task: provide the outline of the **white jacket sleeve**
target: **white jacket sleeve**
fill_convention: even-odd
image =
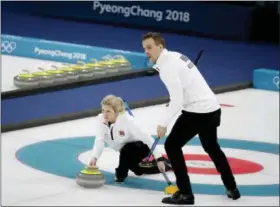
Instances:
[[[130,118],[132,119],[128,119],[127,124],[128,128],[130,131],[133,137],[137,138],[139,140],[143,141],[143,143],[147,144],[150,149],[151,149],[153,144],[155,140],[152,137],[152,136],[147,133],[143,130],[142,130],[140,126],[134,118]],[[158,150],[158,147],[155,147],[153,154],[156,159],[160,157],[162,157],[162,153]]]
[[[97,129],[96,132],[96,137],[93,147],[92,153],[92,157],[96,158],[98,160],[102,153],[104,149],[105,143],[104,137],[104,133],[102,133],[103,131],[102,129],[103,125],[102,121],[98,120],[98,123],[96,129]]]
[[[172,65],[174,66],[168,65],[164,66],[164,67],[161,71],[161,79],[168,91],[170,99],[169,105],[166,108],[163,118],[160,122],[159,125],[165,127],[167,127],[171,120],[180,110],[182,106],[183,98],[182,90],[181,88],[181,84],[178,73],[178,68],[173,68],[176,67],[180,67],[180,65],[176,66],[176,64]]]

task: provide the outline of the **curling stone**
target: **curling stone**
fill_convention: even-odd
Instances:
[[[97,62],[102,65],[107,72],[107,73],[111,74],[109,73],[115,73],[119,71],[116,63],[114,62],[112,57],[108,55],[106,57],[105,55],[102,59],[104,60],[102,61]]]
[[[131,69],[131,65],[129,61],[124,57],[120,55],[115,55],[113,58],[113,62],[115,63],[117,68],[118,68],[119,72],[122,71],[132,70]]]
[[[66,64],[64,64],[64,67],[58,69],[64,72],[66,76],[68,81],[75,81],[79,79],[79,73],[76,69],[72,68],[73,66]],[[54,65],[53,67],[55,67]]]
[[[98,188],[102,187],[105,183],[105,178],[102,172],[97,169],[99,168],[86,168],[82,170],[81,170],[77,176],[76,179],[76,183],[80,186],[86,188]]]
[[[19,74],[14,77],[14,81],[13,81],[15,86],[21,88],[28,88],[37,87],[39,84],[39,80],[41,80],[37,77],[31,74],[30,73],[28,70],[23,70],[24,73]]]
[[[67,76],[65,72],[61,70],[57,69],[52,69],[44,71],[46,72],[53,76],[54,82],[57,83],[65,83],[67,80]]]
[[[93,75],[96,76],[104,76],[108,73],[107,72],[105,69],[104,65],[97,63],[99,62],[95,59],[92,59],[91,62],[90,62],[86,65],[89,65],[87,66],[93,69],[94,73]]]
[[[54,77],[53,75],[48,73],[45,71],[37,71],[39,72],[35,72],[31,74],[39,78],[39,85],[50,85],[54,83]]]
[[[89,66],[85,63],[81,61],[77,62],[78,64],[72,67],[74,69],[78,71],[80,78],[89,78],[93,77],[94,73],[94,69],[93,71],[92,67]]]

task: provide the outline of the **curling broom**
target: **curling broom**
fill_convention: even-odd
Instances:
[[[167,194],[173,194],[177,192],[179,190],[177,186],[172,184],[172,183],[168,177],[166,173],[166,172],[162,171],[164,172],[160,172],[163,174],[164,178],[167,183],[168,186],[164,189],[164,193]],[[151,149],[150,153],[147,158],[146,158],[144,162],[146,161],[147,162],[152,154],[152,153],[156,146],[160,138],[158,137],[157,137]],[[129,107],[127,103],[125,102],[127,101],[124,101],[125,107],[128,112],[131,116],[134,116]],[[146,166],[147,168],[147,165],[143,165]]]

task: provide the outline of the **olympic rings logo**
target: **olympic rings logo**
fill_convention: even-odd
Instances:
[[[277,87],[279,90],[279,76],[275,76],[273,79],[273,82]]]
[[[9,41],[3,41],[1,44],[1,52],[5,52],[10,54],[11,53],[16,49],[16,43],[12,41],[11,42]]]

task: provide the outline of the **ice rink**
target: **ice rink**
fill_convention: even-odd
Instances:
[[[106,174],[106,185],[98,189],[83,189],[77,185],[74,178],[80,169],[88,162],[95,132],[96,117],[92,117],[73,121],[21,130],[3,133],[1,137],[2,181],[2,205],[8,206],[48,206],[52,205],[83,206],[144,206],[162,206],[161,199],[165,196],[163,192],[165,185],[162,174],[137,177],[131,173],[125,184],[121,185],[113,184],[114,170],[118,163],[118,154],[107,147],[97,165]],[[242,195],[241,199],[233,201],[224,196],[224,189],[220,177],[216,172],[212,163],[201,147],[197,137],[184,147],[184,152],[187,156],[186,162],[190,169],[190,175],[196,199],[196,206],[212,206],[216,205],[227,206],[279,206],[279,93],[252,89],[241,90],[217,95],[222,107],[222,123],[218,132],[220,143],[229,160],[235,174],[238,185]],[[149,132],[155,135],[157,123],[160,120],[164,104],[132,110],[134,114],[141,123],[143,128]],[[172,172],[168,172],[168,176],[174,181],[174,176]],[[164,153],[164,148],[161,141],[161,148]]]

